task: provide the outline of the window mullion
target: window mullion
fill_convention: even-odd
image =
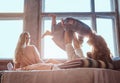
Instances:
[[[91,20],[92,24],[92,29],[96,31],[97,31],[96,24],[96,20],[95,7],[95,1],[93,0],[91,0],[91,6],[92,18],[92,22]]]
[[[91,0],[91,12],[95,12],[95,1],[93,0]]]
[[[94,12],[92,15],[92,22],[91,20],[92,24],[92,29],[96,31],[97,31],[96,24],[96,14]]]
[[[119,45],[118,40],[117,36],[118,38],[118,33],[116,33],[117,31],[117,27],[118,27],[116,23],[117,23],[116,16],[113,20],[113,28],[114,26],[113,31],[114,43],[115,48],[114,46],[115,51],[115,55],[119,55],[118,51],[119,53],[119,46],[118,43]]]
[[[119,22],[119,15],[118,8],[119,10],[118,5],[118,0],[115,0],[114,3],[115,7],[114,5],[115,9],[114,7],[115,11],[115,26],[116,24],[115,29],[116,35],[114,32],[116,39],[116,43],[115,44],[116,48],[114,49],[118,52],[115,52],[118,54],[115,54],[120,56],[119,53],[120,55],[120,50],[119,52],[120,48],[120,37],[119,39],[120,35],[119,30],[120,32],[119,25],[120,27]],[[117,44],[117,45],[116,46],[116,44]]]

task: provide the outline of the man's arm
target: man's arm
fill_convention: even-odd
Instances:
[[[66,52],[68,57],[68,60],[73,60],[78,58],[78,57],[75,53],[74,49],[72,45],[72,37],[70,36],[70,32],[69,31],[65,31],[64,37],[65,43]]]
[[[80,39],[78,39],[76,34],[74,32],[73,43],[75,51],[75,53],[78,57],[79,55],[79,58],[84,58],[83,52],[81,48],[81,46],[83,42],[84,41],[80,41]]]

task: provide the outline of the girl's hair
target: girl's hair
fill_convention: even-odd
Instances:
[[[17,61],[20,61],[20,59],[23,55],[23,48],[25,48],[28,43],[27,44],[27,39],[30,35],[29,32],[25,32],[21,33],[21,35],[19,37],[18,42],[16,47],[15,52],[14,62],[17,63]]]

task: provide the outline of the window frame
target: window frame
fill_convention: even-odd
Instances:
[[[51,12],[53,13],[49,12],[43,12],[44,8],[44,4],[45,0],[41,0],[40,3],[40,14],[42,18],[41,18],[41,24],[43,24],[42,19],[43,18],[46,17],[47,20],[48,18],[47,19],[49,13],[50,14],[57,14],[55,15],[59,18],[60,17],[72,16],[79,17],[83,16],[84,17],[89,17],[93,18],[91,20],[92,24],[91,22],[92,26],[92,29],[96,31],[97,31],[96,22],[98,17],[99,18],[106,18],[110,19],[109,18],[113,20],[113,24],[114,28],[113,26],[114,30],[113,28],[114,43],[115,55],[118,56],[119,56],[119,40],[118,36],[119,38],[118,34],[119,36],[118,25],[119,27],[118,19],[119,15],[118,14],[118,1],[116,0],[111,0],[112,5],[111,3],[112,9],[114,11],[108,12],[95,12],[95,0],[91,0],[91,4],[90,2],[91,6],[91,12],[74,12],[76,13],[70,12],[61,12],[63,13],[59,12],[60,13],[56,12]],[[45,41],[42,41],[41,44],[41,53],[44,49],[44,47],[43,42]],[[40,27],[42,27],[41,32],[42,34],[43,30],[43,26]],[[44,55],[44,53],[42,53],[42,58]]]

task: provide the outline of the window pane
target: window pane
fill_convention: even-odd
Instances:
[[[44,37],[44,53],[41,54],[44,54],[44,58],[56,58],[63,59],[67,59],[67,56],[65,51],[64,51],[60,48],[53,42],[52,38],[53,37],[48,36]],[[44,28],[43,33],[47,30],[51,30],[51,20],[44,20]],[[87,44],[86,46],[86,41],[85,41],[82,48],[84,54],[86,57],[86,53],[89,49]],[[91,27],[91,20],[80,20],[85,23]],[[59,20],[57,20],[57,23],[61,21]]]
[[[45,6],[43,11],[46,12],[90,12],[91,8],[90,7],[90,0],[51,0],[53,1],[49,0],[44,0],[46,1],[42,0],[45,2]]]
[[[9,59],[13,58],[14,54],[14,52],[18,39],[19,36],[23,29],[23,21],[21,20],[11,20],[13,21],[6,20],[2,21],[4,20],[0,20],[0,39],[1,37],[0,46],[0,59]]]
[[[115,55],[115,51],[114,47],[115,49],[114,43],[114,39],[113,34],[114,36],[113,30],[113,26],[112,19],[107,19],[97,18],[97,33],[101,35],[103,38],[104,36],[105,41],[106,41],[109,48],[110,48],[111,52],[113,55],[114,57]]]
[[[95,0],[95,11],[98,12],[111,12],[112,10],[112,0]]]
[[[24,4],[24,0],[0,0],[0,12],[23,12]]]

